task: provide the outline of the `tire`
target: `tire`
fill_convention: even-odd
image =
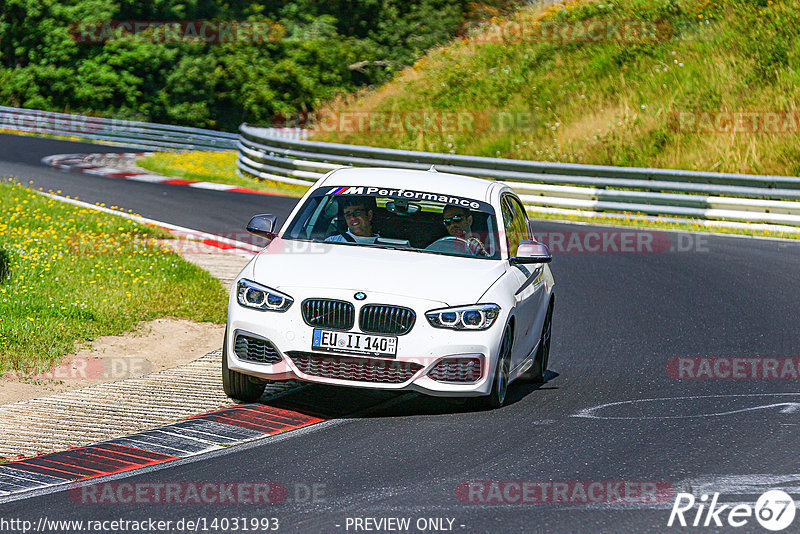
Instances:
[[[492,385],[490,394],[476,399],[478,403],[478,407],[485,409],[495,409],[500,408],[505,405],[506,401],[509,382],[510,366],[510,355],[513,342],[513,329],[509,323],[506,327],[501,343],[496,366],[494,379]]]
[[[223,390],[228,397],[245,402],[253,402],[259,399],[263,393],[266,385],[264,382],[256,382],[256,379],[244,374],[229,369],[228,365],[227,342],[228,337],[226,329],[225,340],[223,344],[222,359],[222,378]]]
[[[534,360],[533,364],[529,372],[529,377],[533,382],[540,383],[545,383],[545,374],[549,361],[550,346],[552,329],[552,319],[553,307],[552,302],[547,311],[539,344]]]

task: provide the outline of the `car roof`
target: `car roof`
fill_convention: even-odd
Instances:
[[[334,170],[317,183],[317,187],[334,185],[341,186],[359,186],[389,188],[397,188],[441,194],[452,195],[490,202],[490,194],[499,184],[493,181],[461,175],[420,170],[381,168],[359,167],[348,167]]]

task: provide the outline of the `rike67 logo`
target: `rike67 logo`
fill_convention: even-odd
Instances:
[[[728,526],[737,528],[747,525],[754,518],[764,528],[771,531],[780,531],[785,529],[793,522],[796,512],[795,504],[791,496],[780,490],[770,490],[760,496],[754,507],[747,503],[727,504],[718,503],[719,493],[714,493],[709,500],[709,495],[703,494],[698,500],[691,493],[677,493],[667,525],[667,526],[696,527],[722,527],[726,522]]]

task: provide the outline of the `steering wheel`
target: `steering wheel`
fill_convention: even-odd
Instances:
[[[437,240],[424,249],[439,252],[463,254],[473,254],[467,239],[455,236],[446,236]]]

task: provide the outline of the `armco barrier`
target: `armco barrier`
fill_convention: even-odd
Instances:
[[[237,134],[196,128],[118,119],[112,119],[0,106],[0,130],[8,130],[32,133],[66,136],[89,140],[112,142],[130,147],[151,150],[231,150],[237,147]],[[277,138],[302,138],[302,130],[290,128],[268,129],[271,136]]]
[[[544,212],[584,214],[631,212],[642,214],[710,220],[723,227],[751,222],[800,228],[800,177],[701,172],[678,170],[570,164],[493,158],[412,151],[279,138],[269,129],[252,127],[243,123],[238,140],[238,171],[245,175],[290,183],[310,185],[328,171],[343,166],[374,166],[413,169],[429,169],[432,164],[439,172],[449,172],[502,181],[516,190],[530,212]]]

